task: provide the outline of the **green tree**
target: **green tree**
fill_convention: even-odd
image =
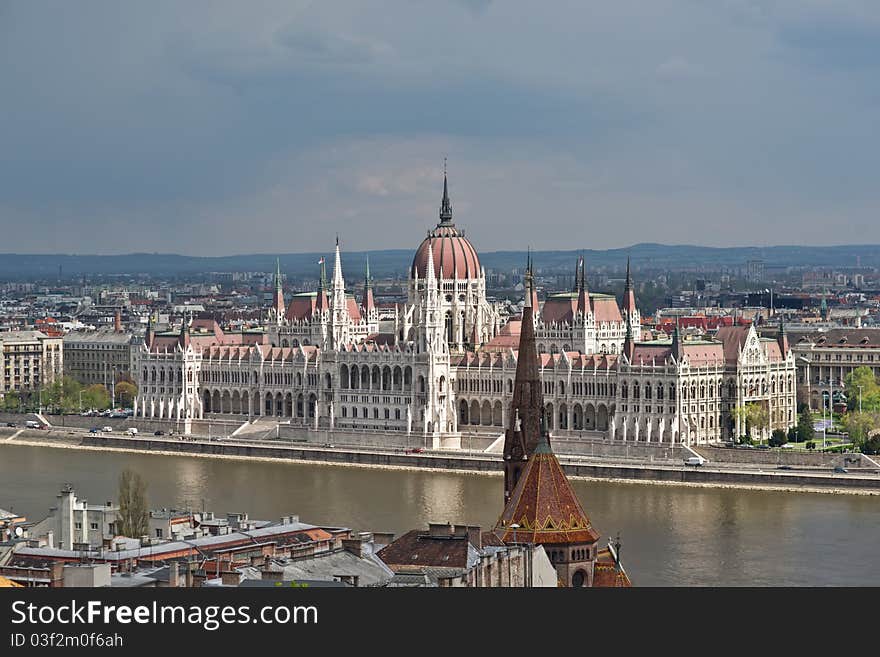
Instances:
[[[3,407],[6,412],[17,412],[20,410],[22,402],[22,397],[18,392],[14,391],[5,394],[3,401]]]
[[[110,393],[103,384],[94,384],[89,386],[82,391],[82,403],[83,409],[90,409],[103,410],[109,408],[111,400]]]
[[[812,440],[815,436],[815,431],[812,416],[808,408],[805,408],[799,416],[797,426],[797,436],[800,442],[805,442]]]
[[[880,427],[880,414],[876,413],[867,413],[849,412],[842,419],[842,424],[844,429],[848,434],[852,442],[856,445],[861,445],[866,441],[870,432],[875,429]]]
[[[854,411],[859,410],[859,398],[861,394],[862,411],[880,411],[880,389],[872,368],[860,365],[844,378],[847,394],[847,405],[849,410]]]
[[[126,469],[119,476],[119,524],[118,531],[121,535],[132,538],[138,538],[149,533],[149,522],[146,495],[146,485],[140,475],[130,469]]]
[[[768,443],[772,447],[778,447],[784,445],[788,440],[787,435],[785,431],[781,429],[775,429],[772,433]]]
[[[117,404],[122,407],[129,408],[133,406],[134,399],[138,392],[137,386],[129,381],[119,381],[116,385],[115,391]]]

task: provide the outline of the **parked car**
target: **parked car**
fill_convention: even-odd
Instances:
[[[128,429],[125,433],[130,436],[134,436],[138,434],[138,429],[133,427]]]
[[[93,427],[89,429],[89,433],[95,433],[95,434],[100,432],[100,429],[97,427]]]
[[[103,432],[111,432],[113,431],[112,427],[108,426],[104,426],[101,430]]]
[[[684,460],[685,465],[698,466],[702,466],[706,460],[704,458],[697,456],[690,456]]]
[[[770,449],[769,445],[762,444],[757,446],[757,449]]]
[[[154,432],[154,436],[161,436],[165,435],[163,431],[161,430],[157,430]]]
[[[848,470],[845,468],[840,466],[836,466],[833,468],[833,472],[838,473],[848,473]]]
[[[31,420],[27,420],[25,424],[26,428],[35,429],[40,429],[42,426],[39,422]]]
[[[17,426],[15,422],[7,422],[6,425],[8,427],[15,427]]]
[[[776,467],[778,468],[776,469],[785,470],[791,470],[795,469],[791,466],[789,465],[780,465]]]

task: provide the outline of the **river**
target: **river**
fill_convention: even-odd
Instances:
[[[206,508],[220,514],[246,511],[251,518],[272,519],[297,513],[303,522],[398,533],[425,527],[429,521],[477,524],[490,529],[502,510],[502,477],[434,471],[385,470],[315,464],[76,450],[0,443],[0,508],[12,509],[34,521],[45,516],[65,482],[73,485],[79,497],[98,503],[116,499],[117,476],[127,466],[146,478],[150,507]],[[620,533],[624,565],[636,586],[880,585],[880,571],[872,566],[880,540],[880,497],[872,496],[728,489],[573,480],[573,484],[594,526],[604,538]]]

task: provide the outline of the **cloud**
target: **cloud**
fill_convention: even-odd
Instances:
[[[576,239],[595,247],[688,236],[690,242],[823,240],[803,222],[835,217],[840,241],[880,240],[880,229],[865,221],[880,199],[874,174],[880,165],[880,141],[876,121],[879,4],[854,0],[724,0],[718,4],[676,0],[659,3],[566,1],[538,13],[526,2],[391,0],[379,9],[352,1],[173,2],[158,0],[147,5],[94,2],[56,5],[51,11],[39,3],[6,4],[0,27],[0,77],[4,82],[3,120],[0,124],[0,226],[16,230],[17,248],[94,251],[173,250],[197,253],[226,253],[280,244],[289,250],[317,248],[340,230],[363,248],[412,245],[436,221],[442,160],[448,154],[455,212],[482,249],[512,247],[530,232],[548,248]]]

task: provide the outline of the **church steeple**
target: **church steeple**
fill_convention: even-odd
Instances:
[[[538,355],[536,350],[532,300],[533,288],[533,280],[530,260],[526,272],[526,286],[513,395],[510,417],[510,425],[506,431],[503,454],[505,478],[505,505],[509,499],[517,483],[528,458],[534,452],[543,433],[544,422],[542,417],[544,409],[542,386],[538,366]]]

